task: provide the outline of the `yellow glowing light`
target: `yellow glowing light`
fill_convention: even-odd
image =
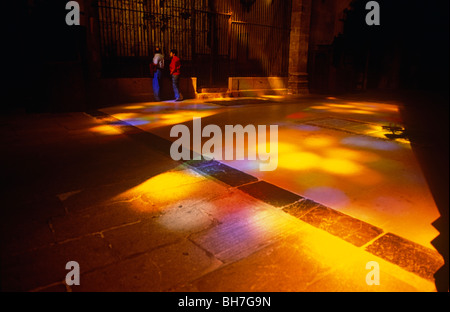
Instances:
[[[331,108],[324,106],[319,106],[315,105],[317,106],[311,106],[310,108],[314,109],[323,110],[328,110]]]
[[[385,105],[381,108],[383,108],[383,110],[394,112],[399,112],[399,110],[398,106],[389,105]]]
[[[358,173],[362,171],[362,166],[359,165],[351,161],[343,159],[325,159],[321,161],[321,167],[325,170],[332,173],[342,175],[353,175]]]
[[[299,147],[297,145],[289,143],[283,142],[278,142],[278,151],[279,155],[290,153],[294,152],[299,150]],[[267,140],[267,137],[266,138]]]
[[[178,124],[189,121],[192,121],[194,117],[201,117],[199,118],[207,117],[216,113],[212,111],[178,111],[180,112],[169,114],[156,114],[154,117],[162,119],[157,122],[153,123],[152,126],[167,125],[171,125]]]
[[[327,108],[330,112],[339,113],[348,113],[348,110],[340,108]]]
[[[137,186],[115,197],[115,200],[124,201],[130,201],[140,200],[142,204],[136,204],[132,205],[135,209],[143,211],[156,211],[162,207],[171,203],[187,198],[192,199],[194,198],[193,193],[198,187],[198,182],[206,180],[203,177],[189,170],[180,170],[178,171],[171,171],[160,174],[149,179]]]
[[[382,131],[378,132],[366,132],[364,133],[373,137],[385,139],[387,138],[386,135],[387,134],[391,134],[391,132]]]
[[[176,119],[183,115],[182,114],[178,114],[177,113],[173,114],[158,114],[158,117],[162,119]]]
[[[133,113],[116,113],[118,114],[113,114],[112,116],[117,119],[121,120],[137,118],[135,117],[139,116],[139,114]]]
[[[379,156],[373,153],[354,150],[343,148],[329,148],[325,150],[325,154],[332,158],[346,159],[351,160],[362,162],[373,162],[379,160]]]
[[[104,135],[115,135],[122,134],[122,133],[119,128],[115,127],[116,126],[104,125],[100,125],[89,129],[91,130],[89,131]]]
[[[280,154],[279,155],[278,167],[294,170],[303,170],[316,168],[320,163],[321,158],[313,153],[305,152],[298,152],[300,153]]]
[[[190,184],[201,181],[201,176],[186,173],[186,171],[170,171],[158,175],[151,178],[133,189],[135,191],[146,193],[152,193],[157,194],[161,192],[170,188],[176,188],[182,185]]]
[[[143,103],[143,108],[146,108],[150,106],[161,106],[161,102],[143,102],[142,105]]]
[[[307,145],[313,147],[324,147],[329,146],[331,145],[333,141],[331,138],[323,137],[309,137],[311,138],[307,138],[302,141],[301,144]]]
[[[342,148],[329,148],[331,149],[326,149],[324,152],[331,157],[338,158],[345,158],[349,159],[354,160],[358,159],[360,156],[360,152],[358,151]]]
[[[349,113],[360,114],[372,114],[374,113],[368,110],[358,109],[354,109],[346,111]]]
[[[214,100],[223,101],[230,101],[234,100],[234,99],[227,97],[219,96],[221,97],[216,98],[218,99],[214,98]]]
[[[355,106],[354,105],[344,104],[327,104],[325,105],[329,107],[340,108],[355,108]]]
[[[434,282],[418,277],[413,273],[407,271],[394,264],[377,257],[367,252],[361,252],[361,248],[357,247],[346,241],[317,228],[311,226],[308,229],[306,225],[299,230],[297,241],[292,240],[292,245],[303,252],[298,254],[293,252],[291,257],[298,257],[300,262],[304,256],[305,241],[309,242],[308,247],[309,256],[318,260],[320,266],[331,269],[336,274],[357,281],[362,281],[358,287],[358,291],[423,291],[427,292],[436,291]],[[386,276],[394,276],[401,282],[392,284],[392,290],[390,290],[391,284],[382,289],[376,288],[372,285],[367,285],[365,281],[370,270],[366,268],[366,264],[370,261],[376,261],[382,269],[381,272],[386,272]],[[355,284],[351,283],[340,282],[336,291],[355,291]],[[310,291],[320,291],[324,284],[319,284],[314,288],[310,288]],[[383,283],[383,273],[380,274],[381,286],[375,287],[384,287],[388,284]]]
[[[134,109],[143,109],[146,107],[142,105],[131,105],[129,106],[122,107],[125,109],[131,109],[129,110]]]
[[[395,141],[400,143],[405,144],[410,148],[411,147],[410,145],[410,141],[408,139],[402,138],[398,138],[396,139],[395,140]]]
[[[381,125],[367,125],[367,131],[366,129],[365,133],[370,133],[374,132],[385,131]]]
[[[376,112],[398,112],[399,110],[398,105],[380,103],[370,102],[347,102],[343,103],[325,103],[322,105],[311,106],[312,109],[321,110],[328,110],[332,112],[339,113],[348,113],[366,115],[373,114]],[[329,99],[335,99],[333,98],[326,98]]]
[[[352,104],[356,107],[366,109],[366,110],[381,111],[398,112],[398,107],[397,105],[381,103],[377,102],[348,102],[348,104]]]
[[[282,95],[264,95],[261,97],[265,98],[274,99],[282,99],[286,97]]]
[[[306,171],[299,175],[298,176],[298,180],[297,178],[296,183],[302,187],[304,189],[312,188],[317,187],[321,187],[325,185],[333,185],[335,182],[336,184],[334,176],[329,174],[330,173],[315,171],[310,171],[306,172]]]

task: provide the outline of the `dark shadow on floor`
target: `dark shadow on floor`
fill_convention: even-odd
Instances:
[[[441,216],[432,225],[441,233],[431,242],[443,257],[446,263],[435,275],[436,289],[446,293],[449,289],[449,165],[449,96],[443,92],[417,91],[408,91],[386,92],[376,92],[365,92],[338,97],[366,101],[399,101],[400,105],[400,113],[405,127],[404,131],[393,133],[391,139],[395,139],[398,135],[407,137],[411,143],[412,150],[422,170]]]
[[[33,114],[21,116],[8,116],[1,119],[2,135],[0,142],[3,146],[1,160],[4,165],[2,175],[7,184],[2,187],[1,229],[0,233],[1,246],[2,277],[10,268],[7,263],[14,266],[13,258],[39,247],[54,243],[51,228],[48,223],[52,218],[64,216],[69,212],[95,208],[99,204],[140,184],[153,177],[178,167],[180,163],[173,160],[157,150],[160,143],[150,136],[146,136],[144,142],[138,142],[122,135],[94,135],[86,129],[75,130],[66,133],[62,126],[51,126],[65,116],[60,114],[54,115],[50,114],[42,115]],[[0,283],[0,289],[6,291],[10,285]],[[67,196],[64,202],[61,198]],[[21,287],[26,288],[25,282]]]
[[[405,104],[401,112],[406,127],[413,151],[420,164],[440,213],[441,217],[436,220],[432,225],[441,233],[432,242],[433,246],[439,251],[444,258],[445,264],[435,275],[436,284],[437,290],[447,292],[449,288],[449,171],[449,102],[448,95],[440,95],[433,93],[411,93],[403,95],[403,100]]]

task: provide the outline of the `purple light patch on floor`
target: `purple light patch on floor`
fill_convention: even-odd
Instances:
[[[344,138],[341,142],[342,144],[347,145],[367,148],[379,150],[384,150],[388,151],[397,150],[401,147],[395,143],[361,136],[351,136]]]
[[[345,193],[338,189],[330,187],[326,187],[316,187],[307,189],[304,194],[305,198],[310,198],[316,201],[337,209],[342,208],[348,205],[349,199]]]

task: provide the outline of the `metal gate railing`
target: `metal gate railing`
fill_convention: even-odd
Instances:
[[[154,48],[161,47],[167,57],[171,48],[177,49],[182,62],[184,75],[198,77],[199,86],[225,85],[228,76],[287,76],[289,49],[291,1],[283,0],[250,1],[238,0],[97,0],[97,4],[103,77],[144,77],[149,75],[148,65],[153,56]]]

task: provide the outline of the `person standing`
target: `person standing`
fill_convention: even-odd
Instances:
[[[153,90],[154,96],[156,101],[160,101],[160,97],[161,83],[163,74],[164,64],[164,57],[159,47],[155,48],[155,52],[153,60],[154,73],[153,80]]]
[[[175,96],[175,100],[178,101],[182,101],[183,99],[182,95],[180,92],[179,87],[179,83],[180,71],[181,65],[180,60],[177,55],[177,50],[173,48],[170,52],[170,56],[172,59],[169,67],[172,80],[173,89]]]

